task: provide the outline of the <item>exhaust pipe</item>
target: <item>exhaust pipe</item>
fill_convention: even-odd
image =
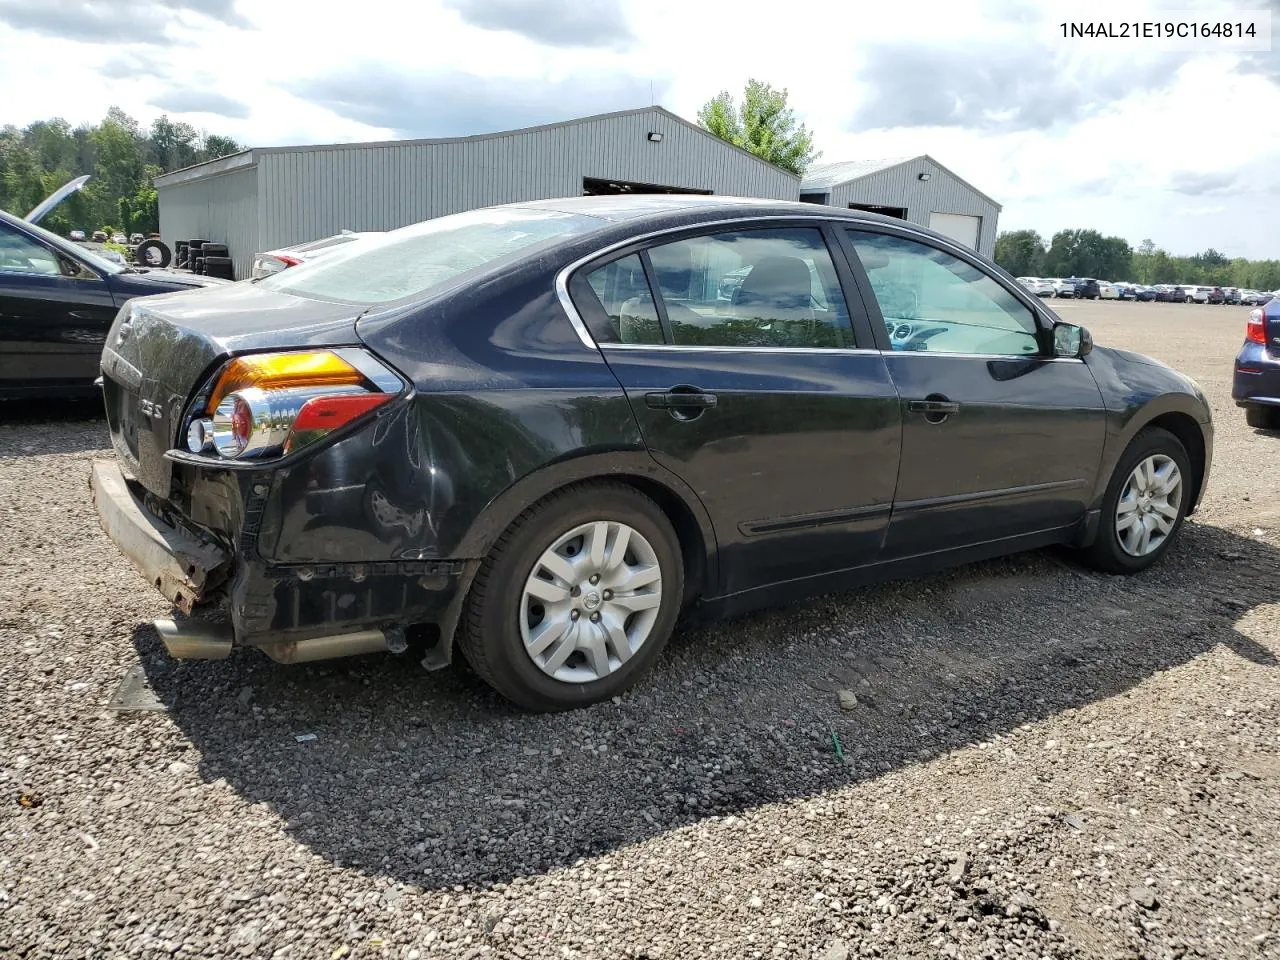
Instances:
[[[180,622],[166,618],[153,623],[169,655],[178,660],[210,660],[225,659],[230,655],[233,639],[233,629],[230,623],[214,623],[202,620],[187,620]]]
[[[338,635],[295,640],[277,644],[264,645],[261,649],[276,662],[288,664],[338,658],[384,651],[401,654],[408,647],[403,631],[398,629],[384,630],[373,629]]]

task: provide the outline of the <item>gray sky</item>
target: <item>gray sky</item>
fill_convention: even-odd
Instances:
[[[1153,19],[1162,8],[1197,9],[1221,19],[1228,5],[1194,0],[1118,0],[1063,12],[1025,0],[920,0],[888,9],[857,4],[731,0],[330,0],[0,0],[0,125],[59,116],[75,123],[97,120],[115,103],[147,124],[161,113],[254,145],[462,135],[529,125],[656,102],[688,118],[721,88],[738,92],[750,75],[790,90],[793,106],[815,133],[825,162],[929,153],[1004,205],[1001,229],[1093,227],[1137,243],[1148,237],[1177,254],[1213,247],[1235,256],[1280,257],[1280,53],[1169,50],[1158,45],[1060,39],[1063,18]],[[1240,9],[1270,7],[1280,28],[1280,0],[1255,0]]]

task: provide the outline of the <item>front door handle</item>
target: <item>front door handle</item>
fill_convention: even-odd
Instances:
[[[935,424],[942,423],[960,410],[960,404],[952,401],[940,394],[934,394],[923,400],[913,400],[908,402],[907,407],[910,412],[923,414],[926,421]]]
[[[663,392],[651,392],[645,394],[645,403],[649,408],[658,409],[670,409],[689,408],[704,409],[716,406],[718,398],[715,394],[694,390],[681,391],[677,389]]]

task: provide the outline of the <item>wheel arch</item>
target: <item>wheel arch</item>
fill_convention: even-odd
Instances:
[[[1188,515],[1195,512],[1206,483],[1211,454],[1207,433],[1208,426],[1196,416],[1201,412],[1192,396],[1180,394],[1165,394],[1152,400],[1135,413],[1123,426],[1114,443],[1109,445],[1106,468],[1099,473],[1098,486],[1095,492],[1095,503],[1100,504],[1118,462],[1133,441],[1142,431],[1152,427],[1164,429],[1175,436],[1182,444],[1191,462],[1192,476],[1192,496]]]
[[[608,481],[628,485],[657,504],[672,525],[680,545],[685,571],[685,605],[717,583],[717,543],[709,515],[694,491],[677,476],[656,463],[646,451],[615,451],[608,453],[583,455],[547,466],[521,479],[491,500],[468,530],[454,552],[457,557],[482,558],[489,554],[500,537],[523,512],[536,503],[568,488],[596,481]]]

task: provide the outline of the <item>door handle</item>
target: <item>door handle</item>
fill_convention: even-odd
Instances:
[[[908,409],[912,412],[943,414],[953,414],[959,412],[960,406],[957,402],[929,400],[909,401]]]
[[[933,424],[940,424],[946,421],[951,415],[958,414],[960,407],[959,403],[951,401],[942,394],[933,394],[923,400],[913,400],[908,402],[907,407],[910,412],[921,413],[926,421]]]
[[[680,391],[675,389],[663,392],[651,392],[645,394],[645,402],[647,407],[654,409],[672,409],[689,408],[704,409],[716,406],[719,398],[714,394],[695,390]]]

